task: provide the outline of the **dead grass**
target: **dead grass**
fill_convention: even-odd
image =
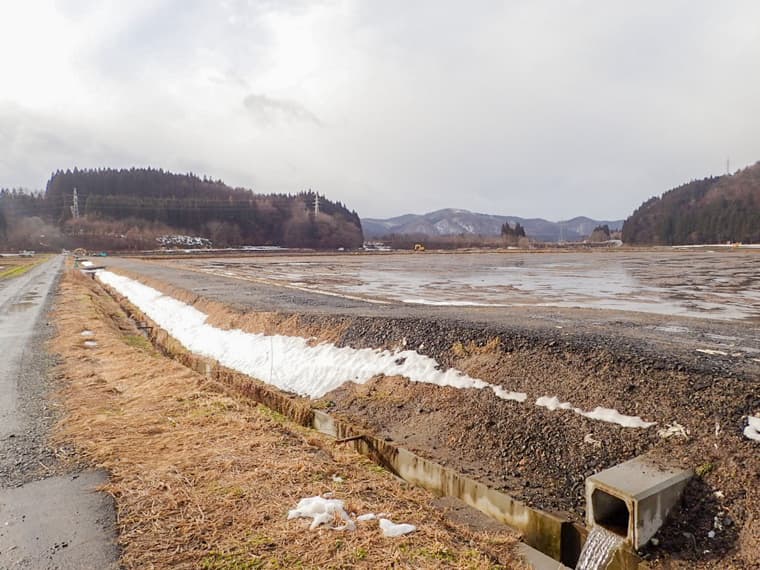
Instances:
[[[471,341],[465,345],[460,341],[456,341],[452,346],[452,353],[455,357],[462,358],[475,355],[492,354],[499,354],[502,352],[501,341],[500,337],[493,337],[481,346]]]
[[[49,256],[38,256],[33,258],[13,257],[6,257],[0,258],[0,280],[21,276],[38,265],[49,259]]]
[[[283,417],[225,394],[221,387],[160,354],[144,341],[115,303],[92,282],[77,272],[67,272],[62,282],[56,310],[58,330],[53,349],[62,356],[60,397],[66,412],[57,429],[57,440],[75,445],[83,456],[112,475],[106,490],[115,497],[124,568],[191,568],[216,569],[285,568],[474,568],[517,567],[511,551],[515,539],[509,534],[487,534],[456,525],[430,506],[430,494],[403,484],[365,459],[317,433],[292,424]],[[333,492],[355,513],[388,512],[394,521],[418,524],[418,532],[399,539],[383,539],[375,523],[361,523],[358,532],[308,531],[306,521],[286,520],[286,514],[302,497]],[[83,340],[95,340],[98,346],[86,348]],[[86,328],[95,334],[85,338],[79,333]],[[333,481],[333,475],[341,476],[343,482]]]

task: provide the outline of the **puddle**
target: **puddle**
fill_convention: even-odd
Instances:
[[[26,311],[34,307],[36,303],[28,302],[20,302],[15,304],[11,305],[9,312],[13,313],[17,313]]]
[[[656,326],[652,329],[663,332],[678,333],[686,333],[690,332],[690,329],[686,327],[673,325],[667,325],[663,326]]]
[[[466,306],[533,306],[587,308],[630,311],[667,315],[730,320],[746,320],[757,316],[760,311],[760,295],[752,280],[745,286],[740,285],[760,269],[760,257],[746,255],[726,256],[719,259],[696,252],[671,252],[667,253],[619,254],[607,256],[583,254],[475,254],[358,256],[354,258],[274,258],[197,264],[212,273],[243,278],[259,278],[318,289],[322,292],[402,303],[413,298],[432,305]],[[666,325],[659,328],[662,332],[683,334],[691,332],[684,328]]]

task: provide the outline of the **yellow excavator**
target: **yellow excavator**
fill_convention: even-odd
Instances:
[[[424,244],[416,243],[414,246],[414,251],[417,252],[423,252],[425,251],[425,247]]]

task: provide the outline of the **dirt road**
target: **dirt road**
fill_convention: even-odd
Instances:
[[[35,569],[115,569],[118,556],[113,529],[114,513],[111,498],[93,490],[106,479],[103,473],[92,471],[68,472],[58,464],[54,451],[48,448],[46,439],[55,417],[55,409],[50,399],[52,358],[46,353],[45,344],[51,332],[47,317],[63,260],[58,256],[18,277],[0,281],[0,425],[0,569],[24,568]]]

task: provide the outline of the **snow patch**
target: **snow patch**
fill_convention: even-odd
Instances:
[[[723,351],[711,349],[696,349],[696,351],[704,354],[711,355],[726,356],[729,354]]]
[[[88,330],[85,330],[81,331],[80,335],[84,337],[90,337],[94,335],[93,331]]]
[[[247,333],[239,329],[225,330],[206,324],[207,315],[193,307],[129,278],[106,271],[98,271],[97,278],[126,297],[158,325],[165,330],[191,352],[218,360],[222,365],[259,379],[283,390],[318,399],[349,381],[362,384],[379,375],[402,376],[412,381],[464,389],[489,389],[499,398],[521,402],[527,400],[527,394],[507,391],[500,387],[469,376],[453,368],[443,371],[436,360],[411,350],[394,351],[375,349],[357,349],[326,343],[310,346],[309,340],[301,337]]]
[[[745,428],[743,432],[746,437],[752,440],[756,441],[760,441],[760,417],[752,416],[748,416],[748,424]]]
[[[92,261],[82,261],[81,264],[81,266],[86,267],[91,267],[94,265]]]
[[[96,347],[98,343],[96,341],[88,340],[83,342],[84,346],[90,348]]]
[[[403,299],[402,302],[406,304],[415,304],[433,306],[442,306],[465,307],[471,306],[474,307],[505,307],[510,306],[505,304],[490,303],[486,303],[470,301],[437,301],[419,298],[412,298],[408,299]]]
[[[656,422],[647,422],[643,420],[638,416],[630,416],[621,414],[615,409],[601,407],[597,406],[594,410],[587,412],[567,402],[562,402],[555,396],[551,397],[543,396],[536,399],[535,406],[545,407],[551,411],[559,410],[569,410],[577,414],[587,418],[617,424],[627,428],[647,428],[656,424]]]

